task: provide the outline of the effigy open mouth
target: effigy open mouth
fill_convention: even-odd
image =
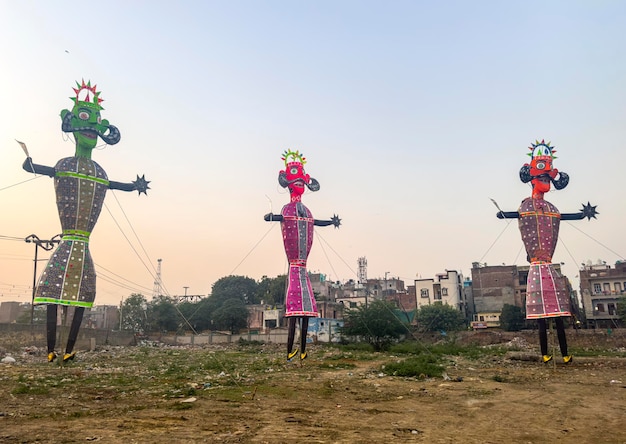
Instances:
[[[88,130],[90,131],[83,130],[79,133],[83,136],[90,139],[95,139],[98,137],[98,133],[94,131]]]

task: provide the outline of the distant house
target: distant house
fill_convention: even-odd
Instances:
[[[416,308],[418,309],[424,306],[436,304],[445,304],[454,307],[464,314],[468,311],[463,290],[462,275],[456,271],[452,270],[446,270],[446,272],[437,274],[435,278],[415,279]]]
[[[589,326],[607,328],[623,325],[617,313],[618,300],[622,297],[626,297],[626,261],[617,261],[613,267],[600,260],[598,264],[583,264],[579,272],[581,294],[585,320]]]

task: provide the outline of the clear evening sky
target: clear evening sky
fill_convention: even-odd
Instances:
[[[73,140],[61,132],[60,110],[71,107],[72,88],[81,78],[96,83],[104,100],[102,116],[122,131],[121,143],[94,150],[92,158],[105,168],[110,180],[128,182],[143,174],[151,181],[148,196],[111,190],[89,244],[99,277],[96,304],[115,304],[133,292],[151,296],[158,258],[162,259],[163,286],[168,295],[207,294],[217,279],[232,274],[259,278],[287,272],[279,225],[262,221],[265,212],[279,212],[290,196],[276,182],[284,149],[299,149],[307,158],[306,170],[322,184],[319,192],[304,194],[303,201],[320,220],[339,214],[343,226],[318,228],[307,268],[341,282],[356,277],[358,256],[368,259],[368,277],[400,277],[409,286],[417,276],[430,277],[451,268],[469,276],[472,262],[526,264],[516,221],[497,220],[493,197],[503,210],[514,211],[531,190],[517,177],[532,141],[544,139],[557,147],[555,166],[571,176],[569,187],[545,196],[563,212],[577,212],[587,200],[598,207],[598,220],[562,222],[560,241],[554,257],[577,287],[577,268],[586,260],[616,262],[626,255],[624,178],[626,123],[626,3],[619,1],[131,1],[90,2],[1,0],[0,5],[0,151],[0,301],[30,301],[35,247],[20,240],[33,233],[44,240],[60,232],[52,179],[27,173],[20,167],[26,157],[15,139],[25,142],[35,163],[52,166],[61,158],[75,154]],[[38,261],[39,274],[46,262]]]

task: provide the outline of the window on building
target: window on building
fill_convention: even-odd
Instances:
[[[604,283],[603,285],[604,289],[604,293],[606,294],[610,294],[611,292],[610,283]]]
[[[615,315],[616,313],[616,307],[614,303],[609,303],[607,304],[608,310],[608,314],[611,315]]]
[[[601,284],[599,283],[594,283],[593,286],[593,293],[596,294],[601,294],[602,292]]]
[[[603,313],[605,312],[604,304],[600,303],[597,303],[596,306],[596,312]]]
[[[448,289],[444,287],[444,288],[441,289],[441,292],[442,296],[448,296]]]
[[[614,285],[615,293],[621,293],[621,283],[619,282],[615,282]]]
[[[355,302],[349,302],[350,309],[351,308],[355,308],[357,307],[357,303]]]
[[[436,291],[434,296],[434,300],[436,300],[440,301],[442,298],[442,296],[441,291]]]
[[[429,290],[427,289],[420,289],[420,296],[423,298],[428,298],[429,296]]]

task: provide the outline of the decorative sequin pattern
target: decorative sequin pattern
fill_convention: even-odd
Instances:
[[[96,273],[89,249],[89,236],[99,217],[108,187],[108,180],[105,172],[94,160],[78,157],[62,158],[55,166],[56,173],[54,181],[58,211],[63,232],[61,241],[52,255],[38,283],[34,300],[35,303],[49,303],[87,307],[91,307],[95,299],[96,289]]]
[[[281,226],[285,251],[289,262],[289,269],[285,304],[286,308],[285,317],[300,316],[315,317],[319,316],[314,295],[306,268],[307,259],[313,242],[314,222],[313,216],[307,207],[299,201],[287,203],[283,208],[281,212],[283,219]]]
[[[526,319],[567,316],[571,316],[569,298],[564,280],[551,262],[557,244],[560,221],[560,213],[556,207],[543,199],[526,198],[522,203],[519,209],[519,227],[528,257],[531,264],[528,275],[526,301]]]

